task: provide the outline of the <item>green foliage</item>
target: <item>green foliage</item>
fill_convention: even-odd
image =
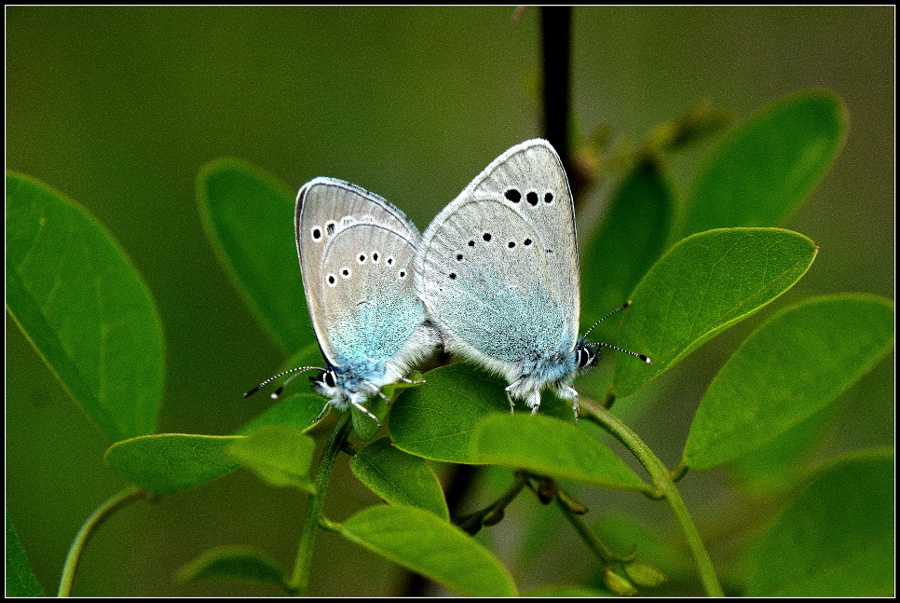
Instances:
[[[470,441],[478,420],[492,413],[509,413],[509,402],[504,392],[507,383],[464,364],[455,364],[433,370],[425,374],[426,386],[406,390],[394,404],[391,411],[390,434],[399,449],[424,458],[449,462],[478,464],[472,455]],[[574,421],[571,405],[545,394],[540,413],[570,421]]]
[[[695,469],[708,469],[733,459],[773,439],[812,415],[834,400],[882,359],[893,347],[893,304],[888,300],[870,296],[845,295],[813,298],[786,309],[774,316],[747,338],[714,379],[701,402],[691,428],[684,455],[684,463]]]
[[[638,362],[617,361],[613,389],[617,397],[625,397],[650,380],[674,366],[687,355],[712,337],[754,313],[789,289],[806,273],[818,250],[807,237],[790,231],[772,228],[733,228],[714,230],[690,236],[673,246],[653,267],[638,285],[631,296],[634,305],[624,318],[622,331],[615,341],[619,346],[644,353],[653,360],[650,368]]]
[[[9,172],[6,179],[7,199],[7,309],[48,367],[85,413],[114,441],[154,432],[163,389],[163,346],[161,325],[149,291],[128,258],[108,232],[79,205],[34,179]]]
[[[7,509],[6,519],[6,597],[45,597],[44,593],[37,581],[10,518]]]
[[[826,172],[841,148],[847,131],[847,114],[843,103],[833,94],[812,90],[792,96],[765,108],[747,120],[721,141],[717,148],[709,154],[694,183],[693,189],[687,201],[687,218],[683,236],[711,229],[733,226],[773,226],[781,224],[807,197]]]
[[[664,251],[670,235],[674,209],[673,193],[659,161],[646,157],[639,160],[618,186],[610,200],[604,219],[580,259],[582,287],[590,293],[582,309],[581,324],[588,327],[608,312],[627,301],[632,290]]]
[[[292,486],[313,494],[316,489],[308,477],[315,451],[315,443],[312,438],[295,429],[278,425],[269,425],[258,428],[245,437],[240,437],[230,442],[226,449],[226,453],[237,459],[270,485],[278,487]]]
[[[105,456],[106,464],[133,484],[157,494],[169,494],[200,485],[221,477],[238,467],[240,463],[226,453],[226,446],[246,436],[217,436],[182,434],[160,434],[139,437],[117,442],[108,449]]]
[[[581,423],[575,423],[571,405],[545,390],[536,416],[520,406],[511,416],[505,381],[462,362],[427,371],[424,385],[395,384],[365,403],[378,422],[354,408],[344,411],[315,468],[316,442],[309,434],[326,401],[301,385],[230,435],[153,434],[162,397],[162,330],[146,285],[111,236],[80,207],[32,178],[7,174],[7,308],[13,318],[72,397],[114,442],[104,457],[108,466],[137,487],[159,496],[206,484],[244,465],[272,486],[294,486],[309,501],[296,564],[290,577],[263,552],[242,545],[210,549],[180,570],[178,580],[225,579],[276,584],[293,594],[307,595],[314,532],[322,526],[458,594],[477,596],[515,596],[518,592],[513,577],[490,549],[468,534],[502,523],[516,497],[556,502],[522,538],[528,563],[537,566],[541,547],[568,520],[597,558],[593,584],[548,585],[527,592],[528,596],[595,596],[643,594],[669,579],[717,593],[720,586],[705,546],[675,486],[672,473],[620,418],[583,395]],[[723,138],[702,164],[680,217],[676,190],[669,178],[668,154],[721,126],[722,113],[701,105],[648,135],[612,194],[605,217],[581,258],[584,325],[631,298],[633,307],[610,323],[619,325],[613,344],[649,355],[651,366],[618,355],[607,402],[628,396],[679,363],[707,341],[764,308],[794,286],[812,265],[819,248],[804,235],[777,227],[804,202],[841,149],[847,128],[845,107],[834,95],[813,91],[787,98],[761,110]],[[692,421],[679,470],[725,468],[739,489],[779,514],[760,541],[741,533],[729,560],[731,590],[753,596],[891,595],[893,591],[893,453],[887,450],[862,451],[819,468],[797,491],[797,485],[837,413],[835,402],[893,350],[893,302],[861,293],[808,298],[774,313],[742,341],[708,386]],[[294,197],[274,178],[241,160],[225,159],[206,164],[197,177],[197,198],[203,223],[225,271],[283,352],[293,355],[282,369],[324,364],[308,319],[293,234]],[[679,540],[610,509],[586,522],[578,517],[589,510],[554,479],[667,500],[680,523],[691,559]],[[453,518],[432,461],[501,467],[513,470],[513,486],[475,512]],[[350,468],[359,481],[388,504],[363,508],[341,523],[326,518],[325,493],[333,462],[341,450],[351,455]],[[7,594],[42,594],[7,516]],[[599,438],[592,421],[611,434],[644,466],[641,477]],[[687,236],[672,244],[681,219]],[[347,442],[350,420],[356,440]]]
[[[207,551],[180,569],[176,577],[179,582],[186,582],[205,579],[210,580],[222,579],[269,583],[275,584],[286,587],[283,574],[275,562],[270,559],[263,553],[251,547],[241,546],[222,546]]]
[[[894,450],[873,450],[854,454],[835,461],[817,471],[805,486],[780,514],[765,536],[756,573],[749,579],[747,596],[792,597],[888,596],[894,595]]]
[[[493,554],[458,528],[438,518],[431,512],[412,507],[396,506],[374,506],[363,510],[337,526],[338,531],[347,538],[411,570],[421,574],[462,595],[487,597],[516,595],[516,588],[510,575]]]
[[[349,466],[356,477],[372,491],[390,504],[413,506],[430,511],[442,519],[449,520],[449,512],[439,480],[424,459],[406,453],[393,446],[389,438],[381,438],[354,455]]]
[[[479,463],[499,465],[515,469],[524,469],[530,472],[616,489],[642,491],[651,489],[610,448],[584,430],[554,418],[539,414],[534,416],[523,414],[512,415],[492,414],[481,419],[476,425],[470,441],[471,458]]]
[[[213,243],[220,260],[251,308],[285,353],[294,353],[315,340],[306,306],[293,229],[294,197],[284,185],[254,166],[235,159],[222,159],[206,164],[197,177],[197,198],[201,216],[209,238]]]

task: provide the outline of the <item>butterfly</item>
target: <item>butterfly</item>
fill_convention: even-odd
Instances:
[[[572,402],[576,420],[578,415],[578,393],[572,386],[574,379],[600,361],[600,346],[616,349],[650,363],[648,357],[607,344],[591,342],[578,335],[580,308],[579,261],[573,200],[564,168],[555,150],[546,140],[534,139],[515,145],[497,158],[436,216],[425,232],[416,259],[416,290],[444,340],[446,349],[504,376],[510,383],[506,390],[512,411],[515,399],[523,400],[534,414],[540,406],[540,391],[546,386],[553,387],[560,397]]]
[[[414,289],[414,261],[420,239],[418,230],[402,211],[383,198],[342,180],[318,177],[302,186],[297,197],[295,215],[296,242],[304,289],[312,323],[325,363],[324,367],[302,366],[275,375],[244,394],[245,399],[275,379],[292,374],[271,396],[276,399],[288,384],[303,371],[320,370],[319,376],[312,378],[314,391],[329,399],[313,423],[319,420],[330,406],[343,410],[353,406],[380,424],[378,420],[362,403],[374,396],[385,397],[380,388],[398,381],[411,382],[406,376],[411,366],[432,353],[440,343],[440,335],[428,320]]]

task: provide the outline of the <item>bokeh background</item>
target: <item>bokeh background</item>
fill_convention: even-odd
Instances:
[[[115,236],[149,284],[163,322],[168,369],[159,432],[226,434],[266,408],[267,397],[243,400],[239,394],[275,371],[285,359],[246,307],[219,265],[201,227],[195,199],[195,177],[202,164],[229,155],[255,163],[294,189],[317,175],[345,178],[384,196],[403,209],[421,229],[492,159],[513,144],[540,134],[539,11],[530,8],[514,23],[513,8],[101,7],[6,7],[6,167],[36,177],[83,204]],[[850,134],[832,170],[786,226],[810,237],[821,247],[814,266],[778,306],[811,294],[856,291],[894,297],[894,7],[586,7],[573,10],[573,104],[586,130],[607,121],[615,135],[638,139],[653,126],[673,117],[702,96],[731,111],[737,122],[786,94],[811,88],[831,89],[849,108]],[[208,547],[251,543],[290,568],[303,515],[302,495],[269,488],[243,470],[210,485],[122,511],[103,527],[86,552],[75,595],[226,595],[279,594],[274,588],[210,582],[176,586],[172,573]],[[101,463],[109,441],[80,413],[13,323],[7,318],[6,505],[43,589],[55,594],[67,549],[80,524],[124,483]],[[677,462],[694,409],[709,379],[743,335],[772,310],[711,342],[666,378],[633,426],[671,465]],[[330,533],[320,533],[313,568],[313,593],[323,595],[392,595],[405,579],[401,570]],[[823,454],[893,442],[893,365],[891,356],[839,401],[841,417]],[[581,579],[592,561],[582,545],[566,535],[549,544],[545,562],[515,573],[520,587]],[[375,502],[340,461],[328,503],[328,516],[338,519]],[[681,484],[689,506],[702,514],[712,503],[708,489],[723,486],[720,476],[693,474]],[[593,505],[629,506],[652,522],[671,523],[667,508],[646,500],[600,493]],[[523,529],[514,522],[516,506],[535,506],[521,499],[489,537],[506,559]],[[710,142],[676,155],[671,169],[682,194]],[[271,226],[271,237],[293,237],[290,219]],[[601,209],[610,186],[599,186],[588,201]],[[587,219],[578,228],[586,236],[595,225]]]

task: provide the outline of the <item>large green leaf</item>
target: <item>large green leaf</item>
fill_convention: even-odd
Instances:
[[[721,142],[709,156],[699,173],[687,203],[686,235],[715,228],[738,226],[775,226],[781,224],[807,197],[826,172],[842,146],[847,130],[847,112],[839,98],[827,92],[810,91],[782,99],[751,117]]]
[[[200,212],[208,236],[213,243],[221,262],[253,310],[287,355],[293,353],[315,340],[305,300],[296,247],[294,228],[294,197],[284,185],[258,168],[235,159],[220,159],[207,164],[198,174],[197,195]]]
[[[805,236],[786,230],[771,228],[737,228],[714,230],[690,236],[673,246],[656,264],[632,293],[633,306],[623,319],[623,327],[615,343],[621,347],[643,353],[652,358],[652,365],[636,362],[631,358],[617,358],[613,389],[617,397],[624,397],[671,367],[710,338],[754,313],[790,288],[805,274],[816,255],[817,247]]]
[[[436,369],[425,374],[426,385],[404,391],[393,405],[390,415],[390,435],[398,448],[414,455],[441,461],[463,463],[476,463],[471,456],[469,443],[474,427],[480,418],[492,413],[509,414],[509,404],[504,389],[507,384],[500,379],[488,375],[470,366],[460,363]],[[574,421],[571,406],[544,391],[540,413]],[[520,412],[529,412],[519,403]]]
[[[456,526],[440,519],[431,512],[413,507],[381,505],[364,509],[336,527],[345,537],[408,569],[421,574],[449,589],[462,595],[488,597],[517,595],[516,587],[506,569],[490,551]]]
[[[735,458],[776,437],[806,419],[836,399],[889,352],[893,345],[893,304],[887,299],[861,295],[838,295],[813,298],[788,308],[772,317],[747,338],[712,381],[697,410],[685,448],[684,463],[695,469],[709,469]]]
[[[162,328],[148,288],[120,247],[108,232],[79,205],[41,183],[23,175],[7,173],[7,309],[46,364],[77,403],[113,441],[154,432],[162,397],[164,369]]]
[[[217,436],[182,434],[160,434],[134,438],[116,443],[107,450],[105,460],[108,466],[125,477],[131,483],[158,494],[172,493],[211,481],[237,468],[241,464],[226,453],[225,449],[229,444],[247,436]]]
[[[610,448],[584,430],[555,418],[539,415],[529,416],[525,414],[512,415],[494,414],[482,418],[477,424],[471,438],[471,458],[477,462],[487,464],[495,464],[515,469],[524,469],[538,474],[567,479],[610,488],[640,491],[650,489]]]
[[[894,456],[892,450],[874,450],[855,454],[821,468],[781,513],[764,538],[758,566],[747,587],[746,596],[815,597],[892,596],[894,592]]]
[[[7,597],[44,597],[45,594],[37,582],[27,557],[12,523],[7,509],[6,518],[6,589],[5,593]]]
[[[181,568],[175,578],[180,582],[185,582],[206,579],[218,580],[223,579],[268,583],[276,584],[286,588],[283,573],[276,563],[263,553],[251,547],[231,545],[219,547],[206,551],[198,557]]]
[[[611,199],[604,219],[598,231],[591,240],[581,258],[581,283],[583,294],[581,323],[585,328],[626,301],[632,290],[663,252],[670,233],[673,209],[673,194],[659,164],[648,157],[638,162],[619,185]]]
[[[315,450],[315,441],[309,436],[296,429],[278,425],[268,425],[259,428],[248,435],[231,441],[226,448],[226,452],[251,470],[267,483],[275,487],[293,486],[310,493],[315,493],[315,487],[309,477]]]
[[[422,458],[411,455],[395,448],[389,438],[382,438],[358,452],[350,462],[350,468],[359,480],[375,493],[390,504],[413,506],[430,511],[444,520],[449,520],[449,513],[442,489],[438,478]]]

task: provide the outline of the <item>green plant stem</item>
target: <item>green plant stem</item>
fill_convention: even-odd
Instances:
[[[103,523],[117,510],[135,501],[152,497],[152,493],[137,487],[130,487],[116,494],[94,512],[85,522],[82,526],[71,546],[64,564],[58,593],[58,597],[69,597],[71,593],[79,563],[83,552],[92,536]]]
[[[613,552],[608,549],[585,523],[582,518],[575,513],[565,504],[563,504],[556,496],[555,501],[567,519],[592,551],[597,555],[603,565],[609,564],[613,561],[619,560]]]
[[[662,492],[681,526],[698,567],[701,579],[708,595],[722,597],[724,594],[707,551],[701,540],[699,533],[667,468],[640,438],[635,433],[604,407],[583,399],[581,407],[588,411],[587,416],[616,438],[633,454],[649,473],[655,486]]]
[[[307,596],[308,592],[314,538],[322,518],[325,494],[334,463],[352,427],[350,411],[342,414],[324,450],[319,462],[315,479],[316,493],[310,496],[307,510],[307,514],[301,535],[296,561],[288,587],[295,596]]]

